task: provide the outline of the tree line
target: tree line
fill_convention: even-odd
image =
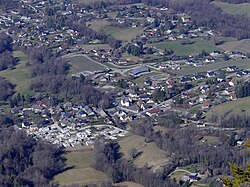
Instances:
[[[12,52],[13,48],[12,43],[12,38],[10,36],[3,32],[1,32],[0,35],[0,71],[3,70],[7,70],[5,69],[11,68],[15,66],[17,62],[15,58],[13,56]]]
[[[53,177],[56,174],[60,172],[64,169],[65,164],[64,163],[65,161],[62,156],[63,150],[58,148],[53,145],[40,141],[35,141],[32,137],[28,137],[25,133],[21,131],[16,131],[14,128],[11,127],[7,128],[1,128],[0,131],[0,186],[11,187],[15,186],[18,187],[53,186],[48,183]]]
[[[122,158],[122,154],[120,152],[120,147],[118,143],[111,142],[109,143],[100,142],[95,145],[94,152],[94,162],[93,164],[94,168],[105,173],[115,182],[129,181],[134,182],[141,184],[146,187],[176,187],[180,185],[171,180],[165,175],[161,173],[153,173],[146,168],[138,168],[131,162],[127,160]]]

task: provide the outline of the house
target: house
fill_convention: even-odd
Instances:
[[[85,118],[87,115],[87,113],[85,111],[81,110],[78,114],[79,117]]]
[[[11,109],[11,113],[15,114],[22,110],[24,108],[20,107],[15,107]]]
[[[87,113],[88,116],[93,116],[95,114],[93,110],[91,110],[93,109],[88,106],[86,104],[83,110]]]
[[[123,95],[121,98],[121,105],[124,106],[129,107],[132,103],[132,99],[129,98]]]
[[[43,112],[41,111],[45,108],[44,107],[37,105],[32,105],[31,108],[34,113],[38,113]]]
[[[29,122],[25,121],[23,122],[22,123],[22,128],[29,128],[31,124]]]
[[[209,109],[211,105],[210,104],[208,101],[203,101],[202,106],[203,111],[205,109]]]
[[[147,115],[151,117],[154,116],[158,116],[158,114],[162,111],[158,108],[154,108],[146,112]]]

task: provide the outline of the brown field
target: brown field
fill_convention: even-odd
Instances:
[[[226,51],[239,51],[247,53],[250,53],[250,39],[243,39],[245,40],[241,40],[231,41],[227,42],[219,46],[222,49]]]
[[[68,185],[77,184],[85,185],[90,184],[97,184],[105,181],[109,179],[108,178],[104,173],[98,171],[91,167],[91,166],[93,159],[93,151],[70,151],[72,152],[68,152],[65,156],[67,159],[67,167],[72,167],[72,168],[54,177],[54,182],[58,182],[60,186],[64,186]]]
[[[135,157],[134,164],[138,167],[142,167],[146,165],[152,169],[154,171],[159,169],[169,161],[168,154],[164,151],[158,148],[156,144],[154,142],[146,143],[145,142],[145,138],[140,136],[135,135],[131,135],[119,141],[119,143],[121,147],[121,151],[126,159],[131,159],[131,155],[130,157],[129,152],[132,148],[135,148],[136,150],[141,152],[141,153],[136,159]]]

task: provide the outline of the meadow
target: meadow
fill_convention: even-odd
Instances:
[[[28,60],[27,56],[22,52],[20,51],[14,51],[13,54],[16,59],[17,57],[18,63],[15,67],[15,68],[2,71],[0,71],[0,76],[4,77],[12,83],[16,85],[15,90],[15,91],[25,95],[33,95],[34,93],[34,92],[30,90],[29,86],[31,81],[31,78],[29,70],[26,64],[27,64]]]
[[[214,5],[222,9],[225,13],[232,14],[238,14],[242,15],[243,14],[249,16],[250,16],[250,3],[233,4],[223,2],[219,1],[215,1],[211,3],[215,4]]]
[[[200,53],[204,50],[207,52],[211,52],[216,50],[220,50],[220,48],[216,47],[213,41],[209,40],[209,41],[201,39],[194,39],[190,41],[193,41],[194,43],[193,44],[181,45],[181,41],[171,41],[156,43],[155,46],[160,49],[163,50],[167,49],[168,50],[173,50],[176,55],[185,55],[196,54]]]
[[[80,151],[71,151],[67,153],[66,153],[65,157],[67,160],[66,164],[69,169],[60,174],[55,176],[54,178],[54,182],[58,182],[60,186],[67,185],[79,184],[82,185],[94,184],[98,184],[107,180],[108,180],[108,177],[103,173],[98,171],[91,167],[91,164],[93,160],[93,151],[82,151],[78,150]]]

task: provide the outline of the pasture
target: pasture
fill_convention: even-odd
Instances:
[[[143,29],[141,27],[131,28],[133,27],[129,28],[123,28],[108,26],[107,26],[102,29],[105,33],[114,37],[115,38],[124,42],[130,41],[133,37],[137,36],[138,34],[142,32]]]
[[[222,50],[229,51],[240,51],[244,53],[250,53],[250,41],[249,39],[246,39],[242,40],[238,40],[225,42],[225,43],[219,46]]]
[[[168,155],[166,152],[158,148],[156,144],[153,142],[147,143],[145,142],[145,138],[140,136],[135,135],[131,135],[119,141],[119,143],[121,147],[121,151],[126,159],[131,160],[130,150],[134,148],[138,151],[142,152],[133,160],[134,164],[138,167],[142,167],[147,165],[150,168],[154,171],[161,169],[162,169],[161,166],[165,165],[169,160]]]
[[[66,156],[67,162],[66,161],[67,167],[71,168],[58,175],[57,174],[54,178],[54,182],[58,182],[60,186],[67,185],[79,184],[83,185],[92,184],[97,184],[102,182],[109,179],[108,178],[104,173],[98,171],[91,167],[91,164],[93,160],[93,151],[72,151],[67,153],[66,152],[65,158]]]
[[[29,86],[31,81],[30,73],[28,68],[26,64],[28,62],[28,58],[27,57],[23,52],[19,51],[14,51],[13,56],[18,59],[18,63],[15,67],[14,69],[9,69],[2,71],[0,71],[0,76],[2,76],[4,77],[11,82],[15,84],[16,84],[16,89],[15,87],[16,92],[23,94],[33,95],[34,93],[30,90]]]
[[[250,16],[250,3],[246,3],[236,4],[227,3],[219,1],[213,1],[212,3],[216,6],[222,9],[225,13],[232,14],[240,14],[240,15],[244,14],[248,16]]]
[[[220,50],[220,48],[216,47],[213,41],[209,40],[198,39],[194,39],[190,41],[193,41],[194,43],[193,44],[181,45],[181,41],[172,41],[162,42],[154,44],[158,49],[163,50],[167,49],[168,50],[173,50],[176,55],[185,55],[196,54],[200,53],[204,50],[207,52],[211,52],[216,50]]]

